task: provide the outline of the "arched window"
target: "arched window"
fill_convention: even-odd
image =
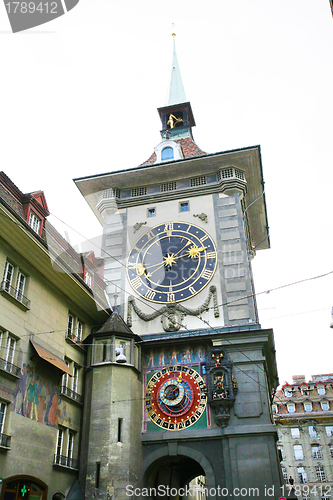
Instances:
[[[174,157],[174,152],[172,147],[167,147],[163,149],[161,153],[161,160],[163,161],[168,160],[172,160]]]

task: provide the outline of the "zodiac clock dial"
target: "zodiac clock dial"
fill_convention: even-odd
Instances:
[[[200,227],[185,222],[169,222],[155,226],[141,236],[130,251],[127,261],[127,274],[131,287],[141,296],[150,301],[158,303],[168,303],[184,301],[199,293],[211,280],[215,272],[217,261],[217,256],[215,244],[209,234]]]
[[[145,408],[150,419],[158,426],[165,430],[173,431],[186,429],[198,421],[202,415],[206,407],[207,397],[205,391],[205,382],[198,372],[189,367],[181,365],[172,365],[164,368],[154,374],[150,379],[146,387],[145,394]]]

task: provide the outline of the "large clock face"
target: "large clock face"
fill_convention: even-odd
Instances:
[[[189,299],[198,293],[209,283],[215,271],[217,260],[216,247],[208,233],[201,228],[192,224],[181,222],[168,222],[154,227],[141,236],[130,251],[127,262],[127,272],[129,281],[132,287],[139,295],[152,302],[163,303],[177,302]]]
[[[145,406],[147,413],[152,421],[157,425],[163,429],[173,431],[185,429],[196,423],[203,413],[206,407],[207,398],[204,390],[206,386],[204,381],[197,371],[189,367],[181,365],[172,365],[164,368],[154,374],[149,381],[146,387],[145,396]]]

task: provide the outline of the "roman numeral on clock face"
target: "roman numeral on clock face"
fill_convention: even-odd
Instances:
[[[142,286],[142,282],[140,277],[137,277],[131,281],[131,286],[135,289],[137,289],[141,284]]]
[[[206,253],[206,255],[207,259],[214,258],[216,258],[217,254],[216,251],[214,252],[210,252]]]
[[[207,279],[208,280],[213,276],[213,272],[209,270],[205,270],[202,274],[201,276],[203,279]]]
[[[172,223],[165,223],[165,227],[164,230],[167,234],[167,236],[171,236],[172,234],[173,229],[174,231],[174,224]]]
[[[151,290],[147,290],[146,294],[145,295],[146,298],[149,299],[153,300],[156,294],[157,293]]]

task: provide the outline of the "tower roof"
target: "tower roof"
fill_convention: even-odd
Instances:
[[[168,100],[166,104],[168,106],[176,104],[184,103],[186,102],[186,98],[181,76],[178,62],[175,44],[175,38],[176,36],[173,32],[173,58],[171,76],[169,92]]]
[[[109,317],[105,323],[103,325],[97,332],[99,334],[103,333],[104,334],[108,333],[106,334],[114,333],[123,334],[131,336],[135,336],[135,335],[122,318],[117,312],[113,312]]]

